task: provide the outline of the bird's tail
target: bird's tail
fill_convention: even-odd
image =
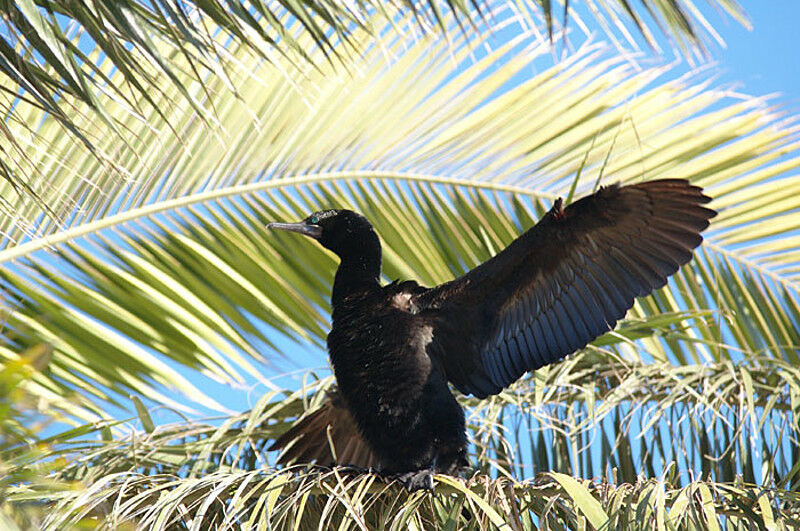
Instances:
[[[355,421],[337,390],[328,391],[328,398],[321,406],[302,417],[270,446],[268,450],[282,450],[278,460],[279,464],[309,464],[314,463],[322,466],[347,465],[363,468],[379,468],[379,460],[359,432]]]

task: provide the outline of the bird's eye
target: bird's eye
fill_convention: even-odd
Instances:
[[[312,224],[316,224],[319,222],[319,218],[316,216],[314,216],[310,218],[310,223]]]

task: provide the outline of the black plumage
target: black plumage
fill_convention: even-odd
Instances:
[[[398,475],[409,489],[432,486],[430,472],[452,473],[467,464],[464,413],[449,389],[448,381],[461,392],[481,398],[495,394],[528,372],[563,358],[614,327],[637,298],[665,285],[670,274],[689,261],[715,211],[702,206],[711,199],[685,180],[659,180],[628,186],[610,185],[563,208],[560,198],[540,221],[494,257],[457,279],[429,289],[411,281],[380,285],[381,249],[378,236],[364,217],[349,210],[323,210],[296,224],[270,223],[270,227],[310,235],[341,258],[332,291],[333,320],[328,348],[339,390],[325,406],[303,418],[272,446],[284,449],[281,460],[376,467],[385,473]]]

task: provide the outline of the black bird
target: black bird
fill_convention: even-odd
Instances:
[[[299,223],[271,223],[268,227],[296,232],[314,238],[341,258],[332,289],[332,328],[326,340],[339,391],[320,408],[303,418],[275,442],[271,449],[284,448],[281,462],[313,462],[322,465],[346,464],[376,468],[399,479],[408,489],[431,488],[433,472],[453,473],[467,464],[464,413],[449,389],[448,382],[463,393],[482,398],[495,394],[528,372],[562,359],[613,327],[639,297],[665,285],[668,277],[690,260],[715,212],[702,206],[711,199],[685,180],[659,180],[628,186],[608,185],[562,209],[562,199],[534,226],[497,255],[457,279],[429,289],[412,280],[381,286],[381,244],[368,219],[350,210],[318,211]]]

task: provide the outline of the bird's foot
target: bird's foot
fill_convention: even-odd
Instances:
[[[415,471],[402,473],[391,476],[386,479],[392,479],[402,484],[406,489],[410,493],[423,489],[432,492],[434,491],[433,474],[432,470],[419,470]]]

